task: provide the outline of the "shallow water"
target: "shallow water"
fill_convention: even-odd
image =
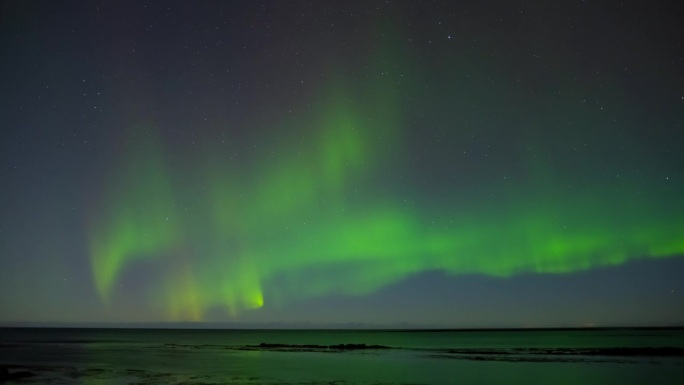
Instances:
[[[8,329],[0,329],[0,364],[8,366],[11,372],[29,372],[34,375],[17,381],[23,383],[100,384],[416,384],[639,384],[644,383],[679,384],[684,375],[684,331],[677,329],[645,330],[641,329],[520,331],[377,331],[225,330],[75,329]],[[381,345],[387,349],[338,349],[339,344]],[[674,350],[644,350],[650,347],[670,347]],[[260,343],[279,344],[260,347]],[[628,348],[616,351],[610,348]]]

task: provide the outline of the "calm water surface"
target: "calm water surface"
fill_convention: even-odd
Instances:
[[[7,366],[11,372],[30,372],[32,376],[20,379],[16,383],[95,384],[423,384],[681,384],[684,377],[684,329],[645,330],[641,329],[521,331],[346,331],[208,330],[93,329],[40,329],[0,328],[0,364]],[[365,349],[342,351],[327,346],[340,344],[384,345],[392,349]],[[607,348],[634,348],[625,354],[605,353]],[[257,346],[262,343],[283,344],[283,349],[262,349]],[[638,349],[672,347],[666,354]],[[312,345],[300,350],[299,345]]]

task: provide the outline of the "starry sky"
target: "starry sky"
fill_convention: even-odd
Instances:
[[[3,1],[0,13],[0,53],[0,324],[189,322],[252,325],[335,325],[443,327],[684,326],[684,26],[684,7],[676,2],[518,1],[451,2],[447,1]]]

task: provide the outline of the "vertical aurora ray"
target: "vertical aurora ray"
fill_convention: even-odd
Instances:
[[[171,185],[157,139],[149,129],[139,129],[143,133],[132,138],[129,151],[124,155],[126,159],[115,172],[103,199],[100,221],[92,224],[90,238],[92,268],[96,286],[101,298],[106,299],[110,296],[115,282],[123,267],[135,260],[159,257],[161,253],[178,241],[179,231]]]

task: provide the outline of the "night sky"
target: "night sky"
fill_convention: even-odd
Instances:
[[[101,2],[3,1],[0,16],[0,323],[203,321],[255,325],[331,325],[469,327],[633,326],[684,325],[684,72],[684,7],[677,2],[519,1],[202,1],[119,1]]]

